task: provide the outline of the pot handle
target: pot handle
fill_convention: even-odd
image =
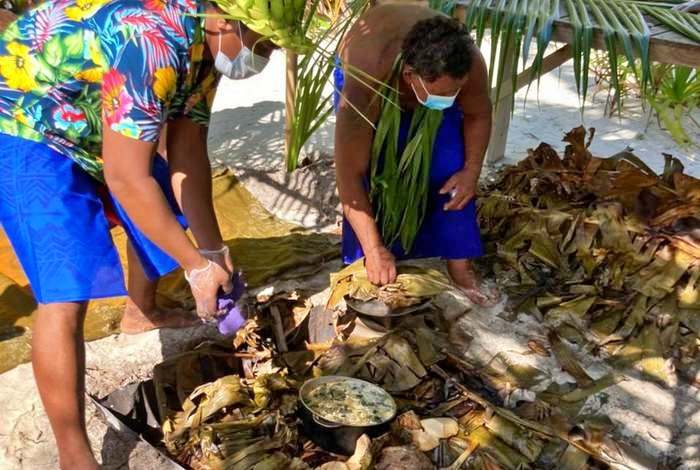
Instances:
[[[312,413],[312,418],[315,423],[323,427],[328,428],[335,429],[341,427],[342,425],[328,421]]]

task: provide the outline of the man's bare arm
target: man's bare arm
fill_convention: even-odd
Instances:
[[[376,284],[386,284],[394,281],[396,277],[396,268],[393,256],[385,246],[380,232],[376,223],[365,180],[368,176],[374,130],[370,123],[376,123],[380,113],[380,100],[374,90],[356,80],[346,68],[344,85],[336,119],[335,142],[335,153],[337,184],[344,213],[359,241],[365,255],[366,267],[369,280]],[[352,62],[346,56],[342,59],[347,63],[353,63],[357,67],[382,79],[386,78],[360,59]]]
[[[174,192],[179,205],[185,216],[199,248],[214,250],[219,249],[223,243],[213,207],[212,194],[211,166],[208,157],[206,140],[207,136],[207,129],[185,117],[182,117],[169,123],[168,142],[168,157]]]
[[[484,59],[477,47],[473,45],[473,61],[466,87],[459,96],[464,114],[463,128],[465,147],[465,166],[469,175],[473,178],[472,182],[475,188],[478,181],[489,142],[492,122],[492,105],[489,95],[488,73]]]

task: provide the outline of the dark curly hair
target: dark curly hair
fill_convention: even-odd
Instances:
[[[444,74],[456,79],[464,77],[470,71],[472,60],[471,46],[475,43],[463,24],[455,19],[441,15],[417,22],[405,38],[402,45],[402,53],[405,63],[413,68],[418,75],[429,81],[433,81]]]

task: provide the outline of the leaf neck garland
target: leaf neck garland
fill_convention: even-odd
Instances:
[[[399,137],[402,111],[399,106],[399,81],[404,63],[400,55],[395,62],[390,79],[391,86],[386,88],[382,98],[380,118],[377,124],[371,151],[371,167],[370,196],[375,212],[377,222],[381,230],[385,244],[389,247],[399,240],[406,254],[410,251],[424,219],[428,200],[429,178],[433,147],[443,115],[442,111],[432,110],[420,105],[413,112],[405,147],[399,156]]]

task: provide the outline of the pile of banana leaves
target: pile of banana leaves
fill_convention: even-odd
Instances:
[[[480,223],[490,256],[488,262],[514,299],[515,310],[533,315],[567,340],[610,360],[611,364],[623,368],[634,366],[647,378],[668,384],[675,372],[693,383],[699,383],[693,365],[698,359],[700,319],[700,180],[685,174],[679,160],[665,154],[665,169],[659,176],[628,150],[606,159],[594,157],[588,149],[595,132],[581,127],[571,131],[564,139],[568,144],[562,158],[550,145],[542,144],[516,165],[507,167],[489,184],[485,185],[479,204]]]
[[[304,333],[306,320],[300,312],[307,303],[301,293],[255,299],[247,325],[233,339],[218,343],[209,342],[160,364],[153,373],[165,445],[169,454],[183,466],[194,469],[266,470],[279,468],[337,470],[398,469],[515,469],[648,468],[654,465],[645,455],[611,438],[615,425],[604,416],[578,416],[586,399],[618,381],[615,376],[591,380],[566,345],[552,332],[548,346],[531,347],[539,354],[553,354],[560,366],[581,381],[580,386],[552,387],[536,396],[515,398],[501,393],[504,387],[527,387],[533,371],[512,363],[500,368],[498,356],[486,367],[478,367],[466,361],[449,339],[449,323],[444,320],[437,295],[448,290],[436,271],[404,267],[396,288],[399,292],[430,297],[437,302],[428,310],[401,318],[388,333],[372,339],[341,335],[327,343],[311,343]],[[387,433],[374,439],[362,435],[352,456],[336,455],[319,447],[304,433],[297,416],[299,387],[306,379],[325,375],[352,376],[378,384],[396,399],[398,413]],[[271,321],[266,311],[273,305],[282,312],[296,309],[296,330],[286,327],[289,351],[281,351],[274,342]],[[357,287],[364,285],[360,270],[353,266],[333,276],[335,287],[351,297],[370,298],[380,295]],[[341,310],[338,317],[346,321],[351,312]],[[400,282],[422,278],[417,283]]]
[[[165,447],[172,458],[191,469],[320,469],[324,470],[415,469],[545,469],[666,468],[665,464],[618,439],[618,424],[590,404],[628,376],[633,365],[647,378],[664,383],[677,371],[691,381],[698,353],[700,253],[700,181],[684,174],[680,162],[668,156],[664,173],[658,176],[628,151],[606,159],[593,157],[588,149],[594,133],[578,127],[565,137],[568,144],[563,158],[544,143],[517,165],[507,167],[483,190],[479,210],[489,254],[483,265],[491,267],[510,296],[514,312],[527,312],[541,321],[546,334],[529,339],[526,352],[501,351],[486,362],[467,354],[469,339],[455,336],[456,324],[447,313],[459,296],[444,273],[427,262],[419,266],[400,265],[396,283],[378,288],[368,281],[362,260],[331,275],[328,296],[300,290],[260,295],[247,299],[248,321],[232,340],[204,344],[156,366],[153,379]],[[318,446],[305,432],[298,416],[298,390],[307,379],[328,375],[352,376],[379,385],[394,397],[399,411],[388,432],[376,438],[359,437],[354,456],[337,455]],[[381,301],[393,309],[422,307],[409,315],[394,318],[389,328],[368,337],[358,333],[361,316],[350,307],[354,302]],[[582,354],[603,356],[610,362],[604,373],[590,374],[580,361]],[[322,340],[312,340],[312,331],[324,322],[334,330]],[[571,380],[552,380],[562,370]]]

